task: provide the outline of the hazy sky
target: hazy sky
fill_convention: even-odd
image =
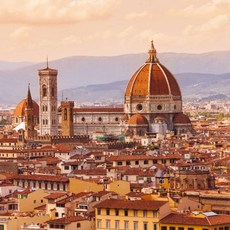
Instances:
[[[107,56],[131,53],[147,52],[150,40],[153,39],[158,52],[186,52],[199,53],[217,50],[230,50],[230,0],[0,0],[0,60],[17,61],[44,61],[47,54],[51,60],[63,57],[79,55],[90,55],[94,56],[103,55]]]

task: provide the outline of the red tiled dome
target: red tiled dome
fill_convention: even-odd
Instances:
[[[143,116],[139,114],[134,114],[136,115],[132,115],[128,121],[128,123],[127,121],[128,125],[148,125],[148,123],[147,119]]]
[[[13,117],[14,116],[17,117],[24,116],[25,114],[26,99],[23,99],[16,107],[14,113]],[[39,115],[39,107],[37,103],[33,100],[32,99],[33,104],[34,114],[37,118]]]
[[[186,124],[191,123],[191,122],[188,116],[182,113],[177,114],[174,118],[173,123],[176,124]]]
[[[140,96],[144,97],[149,96],[164,95],[181,96],[181,92],[177,81],[171,72],[167,68],[160,64],[156,56],[156,51],[152,42],[152,46],[149,52],[149,57],[144,65],[141,66],[134,74],[130,80],[127,86],[125,96]]]
[[[160,114],[159,116],[158,114],[157,118],[156,116],[154,120],[158,121],[162,121],[166,120],[165,116]]]

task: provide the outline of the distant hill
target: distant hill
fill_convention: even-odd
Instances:
[[[129,80],[138,67],[144,63],[147,57],[146,53],[140,54],[130,54],[117,56],[107,57],[75,56],[56,60],[49,63],[49,67],[58,69],[58,90],[61,91],[65,89],[64,96],[70,99],[80,101],[79,94],[83,95],[83,99],[89,100],[93,94],[92,100],[99,99],[99,92],[104,89],[104,98],[107,91],[111,97],[113,94],[115,99],[122,97],[123,101],[124,87],[122,88],[122,83],[116,83],[119,85],[111,91],[109,87],[115,87],[114,83],[106,85],[107,83],[123,81],[124,86],[126,84],[125,81]],[[228,94],[229,90],[228,87],[229,83],[228,74],[224,75],[226,73],[230,73],[230,67],[229,63],[230,57],[230,51],[221,51],[202,54],[190,54],[168,53],[163,53],[158,55],[160,62],[166,66],[171,72],[175,74],[179,81],[182,90],[185,97],[193,97],[198,95],[194,93],[193,88],[196,87],[196,90],[200,90],[200,94],[204,93],[206,97],[215,94],[220,89]],[[26,92],[28,81],[31,85],[31,89],[33,98],[38,98],[38,77],[37,70],[46,67],[46,63],[31,64],[29,63],[16,68],[14,63],[10,66],[2,68],[0,63],[0,80],[1,84],[0,97],[0,104],[7,103],[17,103],[26,96]],[[98,93],[98,98],[90,90]],[[214,80],[217,84],[211,84]],[[70,89],[68,94],[66,89]],[[228,77],[225,80],[224,76]],[[202,84],[200,81],[202,78]]]
[[[181,88],[183,97],[186,100],[192,100],[207,101],[219,99],[230,99],[230,73],[221,75],[207,74],[184,73],[182,74],[176,74],[175,76]],[[106,84],[91,85],[80,87],[63,90],[64,100],[66,97],[79,103],[87,102],[91,103],[96,102],[101,102],[108,103],[113,101],[122,102],[124,99],[124,95],[125,91],[128,81],[119,81]],[[61,98],[61,93],[59,95]]]

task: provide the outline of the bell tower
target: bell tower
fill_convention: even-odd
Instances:
[[[25,139],[29,140],[33,140],[34,138],[34,125],[35,127],[34,114],[33,101],[31,95],[30,89],[30,85],[28,85],[28,90],[26,99],[25,112]]]
[[[48,59],[47,62],[47,67],[38,71],[39,77],[39,83],[40,105],[39,112],[40,116],[40,135],[57,135],[58,131],[58,126],[57,105],[57,76],[58,72],[56,69],[52,69],[48,67]]]
[[[62,101],[61,104],[62,123],[62,136],[70,136],[70,137],[74,135],[73,124],[73,114],[74,102],[72,101]]]

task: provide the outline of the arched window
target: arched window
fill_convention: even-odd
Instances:
[[[64,112],[64,120],[67,120],[67,109],[65,107]]]
[[[47,96],[47,89],[46,85],[43,85],[42,88],[42,95],[43,97]]]
[[[51,95],[52,97],[55,96],[55,90],[53,86],[51,90]]]

